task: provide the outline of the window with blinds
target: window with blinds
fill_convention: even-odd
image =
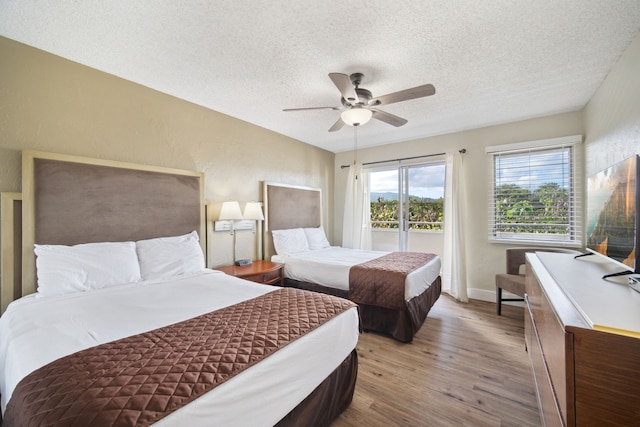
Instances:
[[[582,188],[581,183],[582,177],[577,143],[582,141],[579,136],[549,140],[490,147],[486,150],[493,156],[493,179],[490,198],[490,239],[500,241],[537,243],[558,246],[580,246],[582,242]]]

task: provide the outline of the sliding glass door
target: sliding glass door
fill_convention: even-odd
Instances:
[[[445,166],[443,162],[426,163],[369,169],[366,174],[369,184],[371,211],[372,248],[376,250],[397,251],[423,251],[428,249],[425,245],[429,231],[442,234],[443,220]]]

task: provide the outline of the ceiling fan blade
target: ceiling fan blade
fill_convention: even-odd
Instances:
[[[283,109],[282,111],[288,112],[291,111],[300,111],[313,110],[328,109],[337,110],[341,110],[341,108],[335,107],[304,107],[302,108],[293,108]]]
[[[386,105],[399,102],[423,97],[430,96],[435,94],[435,87],[431,84],[425,84],[425,85],[403,90],[375,98],[369,101],[369,105],[375,106],[380,105]]]
[[[384,122],[393,126],[398,127],[402,126],[408,122],[407,120],[398,116],[379,110],[371,109],[373,115],[372,117],[376,119]]]
[[[342,95],[342,96],[348,103],[354,104],[358,102],[358,96],[353,85],[349,76],[345,74],[341,73],[329,73],[329,76]]]
[[[341,118],[337,118],[339,119],[329,128],[329,132],[334,132],[340,130],[344,125],[344,123]]]

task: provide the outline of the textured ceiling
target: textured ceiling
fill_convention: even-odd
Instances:
[[[358,129],[359,147],[389,143],[582,109],[640,28],[640,0],[491,0],[407,1],[281,0],[249,1],[230,0],[194,1],[93,0],[73,1],[1,0],[0,5],[0,35],[323,148],[337,153],[353,146],[353,130],[347,126],[336,132],[327,132],[340,113],[331,109],[283,113],[282,108],[318,106],[340,106],[340,94],[327,75],[331,72],[349,73],[362,72],[365,76],[361,86],[378,96],[431,82],[437,88],[434,96],[385,106],[380,109],[407,119],[408,123],[399,129],[374,119]]]

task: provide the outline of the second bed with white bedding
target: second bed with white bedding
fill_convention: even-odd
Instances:
[[[285,277],[298,281],[321,284],[328,287],[345,291],[349,291],[349,271],[352,266],[383,256],[389,252],[378,251],[358,250],[334,246],[328,248],[306,251],[293,254],[272,256],[272,261],[284,263]],[[441,262],[439,257],[435,257],[428,263],[416,269],[407,275],[405,290],[405,300],[407,301],[423,293],[434,281],[440,275]]]

